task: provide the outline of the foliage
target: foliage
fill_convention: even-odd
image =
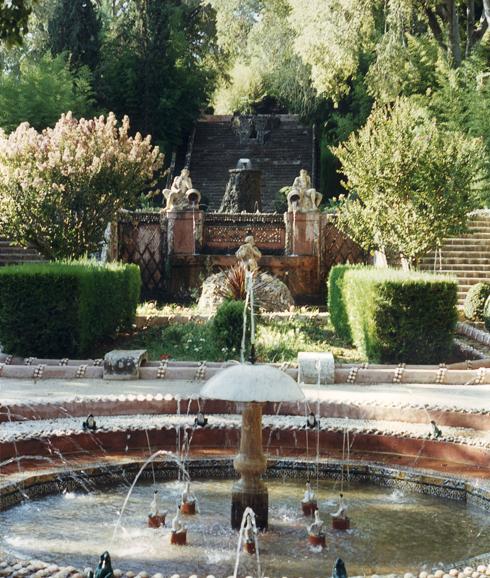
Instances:
[[[240,112],[245,113],[251,112],[255,104],[267,97],[271,97],[291,111],[306,116],[310,115],[318,105],[317,98],[312,83],[309,67],[304,64],[294,48],[295,27],[289,22],[290,6],[288,0],[249,0],[245,2],[234,0],[206,0],[216,10],[217,32],[217,40],[227,58],[223,62],[225,71],[214,100],[216,111],[220,113]]]
[[[328,309],[331,322],[338,336],[345,341],[351,342],[352,338],[347,312],[346,304],[344,302],[344,279],[346,272],[354,268],[363,267],[356,265],[335,265],[330,271],[328,279],[328,289],[327,293],[328,303]]]
[[[241,348],[243,329],[244,301],[227,300],[220,305],[212,321],[213,329],[212,333],[215,344],[223,351],[239,352]]]
[[[81,66],[86,66],[93,71],[99,63],[100,41],[101,25],[91,0],[58,0],[54,13],[48,24],[49,41],[52,54],[68,53],[70,65],[76,70]]]
[[[163,160],[158,148],[152,146],[150,136],[143,139],[139,133],[134,137],[129,137],[129,120],[126,116],[119,127],[114,115],[87,120],[76,121],[70,113],[62,117],[53,129],[46,129],[41,134],[24,122],[9,137],[0,132],[0,233],[23,245],[30,244],[47,258],[75,258],[96,251],[102,241],[104,230],[118,209],[134,205],[140,193],[154,182],[154,176],[161,166]]]
[[[481,282],[471,286],[466,295],[464,303],[464,315],[468,320],[477,321],[483,321],[483,318],[485,303],[490,295],[490,283]]]
[[[349,92],[349,80],[356,75],[362,53],[372,47],[375,28],[374,2],[346,0],[309,0],[306,4],[305,0],[291,0],[290,24],[296,30],[295,49],[306,65],[310,66],[312,82],[318,94],[333,98],[336,102],[342,96]]]
[[[15,129],[21,122],[28,122],[35,128],[39,130],[54,125],[62,113],[71,110],[75,116],[85,116],[91,113],[93,105],[93,93],[90,82],[90,76],[87,69],[82,68],[76,73],[71,72],[62,54],[54,58],[46,55],[38,61],[31,61],[27,58],[20,66],[19,74],[13,71],[3,71],[0,76],[0,126],[8,132]]]
[[[135,129],[145,134],[151,133],[167,152],[182,141],[201,111],[207,104],[215,83],[217,50],[214,45],[214,22],[207,8],[199,6],[199,0],[193,0],[184,3],[177,0],[131,0],[117,16],[111,19],[102,48],[102,57],[99,69],[98,97],[102,107],[115,112],[118,116],[129,114]]]
[[[99,342],[112,336],[118,330],[130,327],[135,314],[141,284],[139,268],[134,265],[111,264],[104,265],[93,262],[59,262],[46,264],[27,264],[0,268],[0,341],[7,352],[23,356],[55,357],[84,355]]]
[[[400,90],[417,86],[419,91],[424,83],[423,75],[427,61],[422,58],[417,62],[416,56],[421,46],[415,48],[411,43],[415,35],[427,39],[429,43],[445,52],[449,63],[456,67],[480,45],[490,21],[490,3],[485,1],[479,12],[475,10],[475,1],[468,0],[468,9],[465,14],[458,8],[456,0],[434,0],[430,2],[419,2],[412,0],[307,0],[288,0],[291,6],[290,23],[296,32],[295,49],[306,65],[310,66],[313,83],[317,93],[338,100],[350,90],[350,82],[359,72],[359,64],[363,54],[370,53],[375,56],[368,79],[373,81],[372,91],[380,96],[393,98],[401,94]]]
[[[486,301],[484,308],[483,317],[486,329],[490,332],[490,296],[489,296]]]
[[[34,0],[11,0],[9,1],[2,1],[0,5],[0,41],[4,42],[9,46],[21,43],[23,36],[28,32],[28,20],[32,10],[32,4]]]
[[[429,114],[426,109],[407,98],[399,98],[392,107],[384,106],[374,109],[365,126],[334,150],[342,165],[342,171],[346,178],[344,185],[350,195],[338,211],[338,225],[366,250],[394,251],[412,265],[416,264],[418,258],[437,246],[444,238],[464,231],[468,211],[478,206],[478,190],[483,175],[486,151],[481,140],[468,137],[458,132],[445,130]]]
[[[331,303],[333,308],[344,307],[346,312],[339,313],[331,309],[332,320],[336,321],[341,329],[347,318],[349,331],[356,346],[371,362],[437,363],[445,361],[450,355],[454,330],[457,319],[457,281],[428,274],[411,273],[390,269],[367,268],[352,268],[342,271],[341,295]],[[343,334],[348,330],[344,327]]]
[[[246,296],[246,268],[241,264],[236,264],[228,270],[226,274],[227,279],[227,293],[225,297],[234,301],[244,301]]]
[[[270,319],[263,315],[257,329],[256,343],[259,362],[296,362],[298,351],[331,351],[337,359],[347,362],[356,362],[362,360],[358,352],[336,336],[331,326],[323,323],[319,325],[312,320],[290,319],[284,320]],[[184,324],[173,324],[162,329],[154,327],[128,337],[124,337],[110,347],[131,348],[143,348],[148,350],[150,359],[159,359],[161,355],[175,360],[214,361],[223,361],[229,359],[239,359],[239,348],[234,351],[218,347],[213,338],[213,320],[207,323],[188,322]],[[105,349],[96,352],[99,357],[105,353]]]

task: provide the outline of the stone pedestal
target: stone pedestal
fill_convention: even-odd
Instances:
[[[253,213],[257,211],[262,211],[262,206],[260,186],[261,178],[261,171],[256,169],[231,169],[229,172],[230,176],[222,202],[218,212],[223,213],[240,213],[244,211],[248,213]]]
[[[315,256],[320,254],[320,211],[313,211],[311,212],[291,212],[285,213],[286,231],[286,251],[288,255],[304,255]]]
[[[333,517],[332,520],[332,527],[334,530],[345,531],[349,529],[350,529],[350,519],[347,517],[343,518],[337,517]]]
[[[242,424],[240,450],[234,461],[235,470],[241,475],[241,479],[233,485],[232,494],[231,524],[233,529],[240,529],[244,510],[248,507],[252,508],[255,514],[257,529],[266,530],[268,526],[268,491],[265,484],[261,479],[261,475],[266,471],[267,461],[262,450],[262,407],[260,403],[248,402],[244,407],[242,414]]]
[[[189,209],[181,211],[169,211],[167,214],[167,251],[169,255],[190,255],[199,254],[202,246],[202,235],[204,216],[204,212],[200,210],[195,210]]]

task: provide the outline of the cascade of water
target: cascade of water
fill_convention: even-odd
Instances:
[[[194,200],[191,204],[192,208],[192,221],[193,237],[194,247],[193,254],[196,255],[197,253],[197,232],[196,225],[195,210],[195,206],[196,204]]]
[[[238,545],[237,543],[236,557],[233,578],[237,578],[241,552],[243,548],[243,543],[244,531],[247,519],[250,516],[252,524],[255,547],[255,552],[257,564],[257,578],[262,578],[262,574],[259,551],[258,538],[258,530],[256,525],[255,514],[252,508],[246,507],[243,513],[242,520],[239,532]]]
[[[152,455],[152,452],[149,437],[148,431],[146,428],[145,431],[147,442],[148,447],[149,455]],[[155,474],[154,465],[152,461],[151,463],[152,473],[153,483],[154,487],[156,485],[156,481]]]
[[[179,469],[179,473],[181,473],[185,481],[191,481],[188,473],[178,456],[175,454],[166,450],[158,450],[151,455],[144,463],[136,475],[129,489],[118,517],[113,533],[110,545],[110,548],[113,544],[117,533],[121,525],[121,521],[127,505],[133,491],[133,490],[141,475],[148,465],[154,461],[159,456],[166,456],[175,461]]]

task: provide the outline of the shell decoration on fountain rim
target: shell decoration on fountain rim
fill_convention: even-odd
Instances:
[[[240,402],[292,402],[301,401],[306,399],[303,390],[292,377],[279,369],[266,365],[238,364],[227,368],[210,378],[202,388],[200,393],[203,398]]]

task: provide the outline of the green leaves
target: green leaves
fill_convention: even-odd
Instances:
[[[432,118],[427,110],[410,99],[400,98],[391,106],[378,107],[372,113],[365,126],[333,151],[342,163],[342,172],[346,178],[344,186],[351,194],[338,211],[338,225],[365,249],[393,252],[407,260],[413,266],[418,258],[437,246],[444,238],[464,231],[467,213],[478,205],[477,187],[484,168],[486,152],[482,141],[443,128]]]

